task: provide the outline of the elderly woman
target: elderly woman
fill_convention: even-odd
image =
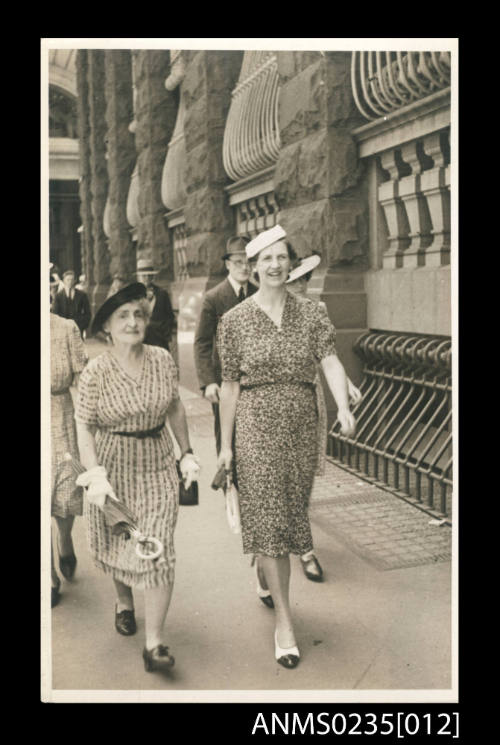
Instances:
[[[181,451],[180,468],[186,486],[198,478],[199,466],[190,445],[185,411],[178,392],[177,370],[169,351],[143,343],[150,310],[143,283],[134,283],[124,287],[105,301],[94,317],[91,330],[93,334],[103,331],[110,342],[109,349],[91,361],[81,375],[75,416],[81,462],[87,470],[78,480],[88,488],[85,509],[90,550],[98,567],[113,578],[116,591],[115,626],[119,634],[130,635],[136,633],[133,588],[145,591],[145,645],[142,652],[146,671],[167,670],[174,665],[174,660],[163,640],[163,629],[173,588],[175,563],[174,534],[178,511],[178,483],[173,442],[165,425],[167,418]],[[164,556],[156,561],[139,558],[123,535],[113,535],[100,508],[112,497],[119,497],[137,518],[137,527],[142,534],[156,537],[164,544]]]
[[[221,407],[221,449],[218,465],[229,469],[235,456],[240,499],[243,553],[259,554],[259,562],[274,602],[276,626],[274,640],[276,661],[287,669],[297,667],[300,656],[294,633],[289,600],[290,552],[301,556],[313,550],[308,506],[317,460],[317,414],[314,389],[316,366],[319,361],[338,407],[338,415],[344,434],[354,433],[355,421],[349,409],[346,373],[335,352],[335,331],[327,317],[316,305],[287,291],[286,284],[291,264],[290,245],[284,240],[286,232],[279,225],[259,235],[246,246],[247,256],[258,274],[259,290],[223,316],[218,328],[218,342],[222,368]],[[232,452],[232,431],[236,425],[235,453]]]
[[[64,459],[67,452],[76,458],[77,448],[73,402],[69,387],[77,385],[79,375],[87,363],[87,354],[76,323],[70,319],[65,319],[51,312],[50,323],[51,414],[51,514],[57,524],[59,568],[64,578],[69,581],[73,578],[77,563],[72,540],[72,529],[75,516],[82,515],[82,489],[75,485],[71,465]],[[51,576],[51,607],[57,606],[60,599],[60,580],[55,567],[54,550],[52,545]],[[57,286],[57,282],[51,274],[50,287]]]

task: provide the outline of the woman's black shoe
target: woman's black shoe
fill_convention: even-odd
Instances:
[[[171,669],[175,663],[174,656],[170,655],[168,647],[160,644],[151,650],[143,649],[143,659],[146,672],[163,671]]]
[[[118,613],[115,609],[115,628],[120,634],[128,636],[136,633],[136,624],[134,610],[124,610]]]
[[[65,579],[69,581],[73,578],[77,563],[77,559],[74,553],[66,556],[59,556],[59,564],[60,570]]]

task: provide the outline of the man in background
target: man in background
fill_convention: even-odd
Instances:
[[[168,292],[160,287],[153,283],[153,278],[159,273],[148,259],[138,259],[136,272],[137,280],[146,286],[147,296],[152,311],[150,320],[146,329],[144,343],[162,347],[170,352],[178,367],[177,332],[177,322]]]
[[[86,293],[74,287],[75,281],[75,272],[72,270],[66,270],[62,276],[63,288],[58,291],[53,302],[52,310],[55,314],[65,318],[74,320],[79,328],[82,338],[84,338],[84,334],[90,323],[91,317],[91,311],[89,301]]]
[[[218,323],[222,315],[257,290],[256,286],[249,282],[250,269],[244,248],[251,239],[243,236],[234,236],[226,242],[226,253],[222,256],[229,276],[205,293],[194,340],[194,351],[195,363],[199,384],[204,396],[211,402],[214,415],[214,425],[217,455],[220,453],[220,439],[219,397],[221,382],[221,366],[216,347],[216,335]]]

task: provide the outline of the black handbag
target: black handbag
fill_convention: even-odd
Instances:
[[[176,462],[176,466],[179,479],[179,505],[198,505],[199,501],[198,496],[198,481],[193,481],[187,490],[185,487],[180,469],[180,464],[178,460]]]

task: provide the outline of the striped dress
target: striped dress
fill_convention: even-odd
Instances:
[[[74,458],[78,458],[73,403],[69,388],[72,383],[74,375],[82,371],[87,361],[87,354],[78,328],[75,322],[50,313],[50,350],[51,388],[51,514],[62,518],[82,514],[82,488],[76,486],[73,471],[70,464],[63,458],[68,451]]]
[[[116,435],[113,431],[140,431],[152,429],[166,420],[167,409],[172,400],[179,398],[177,369],[169,352],[159,347],[144,345],[142,369],[138,379],[131,378],[108,350],[89,363],[80,378],[75,417],[77,421],[97,427],[95,437],[98,462],[106,468],[109,480],[118,498],[136,515],[139,532],[158,538],[163,543],[164,553],[158,561],[141,560],[135,553],[131,540],[112,535],[99,508],[85,500],[89,547],[96,565],[115,579],[129,586],[141,589],[173,585],[175,567],[174,534],[178,511],[178,479],[176,470],[174,446],[166,426],[158,437],[141,439]]]

